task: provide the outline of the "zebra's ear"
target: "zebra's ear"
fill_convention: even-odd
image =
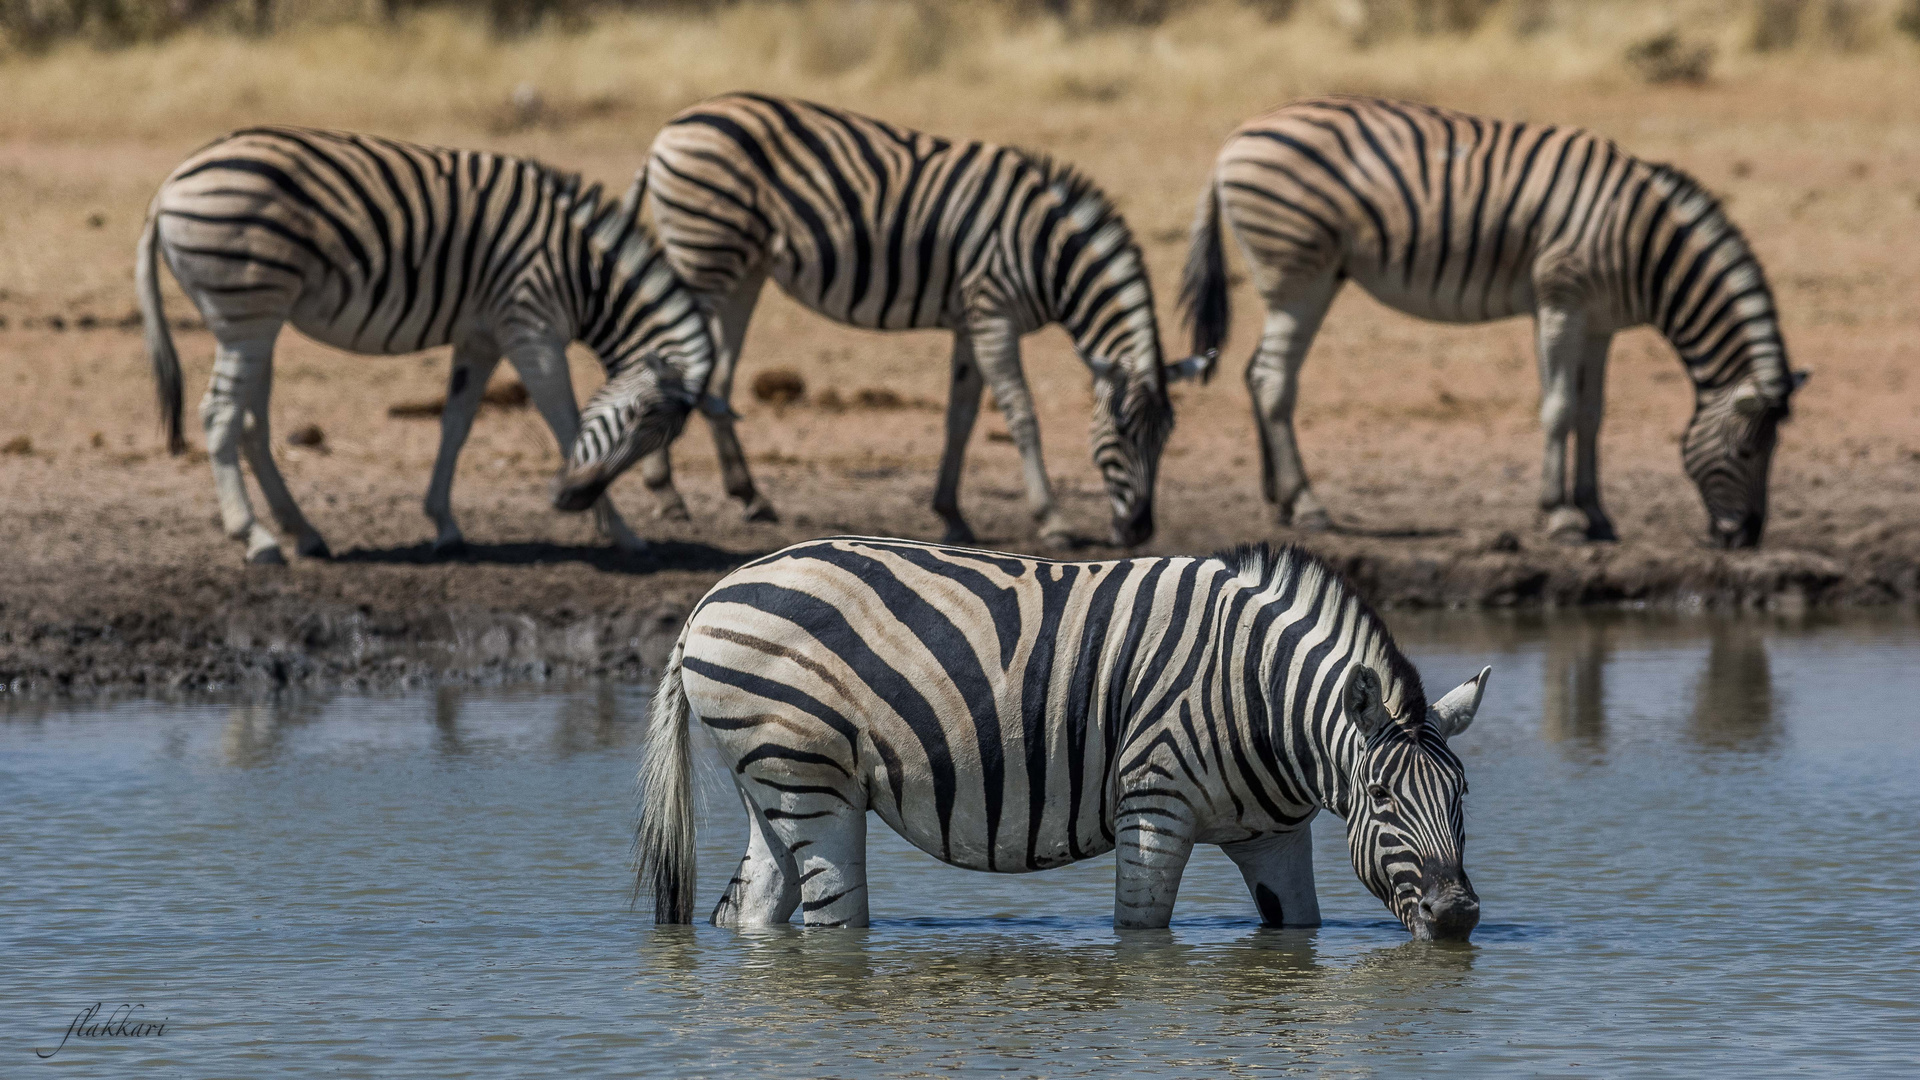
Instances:
[[[1391,721],[1384,704],[1380,677],[1369,667],[1357,663],[1349,670],[1342,692],[1342,701],[1347,717],[1365,738],[1370,738]]]
[[[1429,707],[1427,719],[1430,726],[1444,738],[1448,739],[1464,731],[1473,722],[1491,672],[1491,667],[1485,667],[1476,675],[1449,692]]]

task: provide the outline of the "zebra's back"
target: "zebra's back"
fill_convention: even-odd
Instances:
[[[1342,271],[1388,305],[1421,317],[1473,323],[1533,311],[1537,268],[1560,252],[1564,262],[1596,229],[1598,214],[1637,162],[1608,140],[1582,129],[1489,119],[1420,104],[1372,98],[1336,97],[1292,103],[1248,122],[1230,137],[1218,160],[1215,183],[1264,291],[1274,292],[1285,279]],[[1578,276],[1584,268],[1570,265],[1564,271]]]
[[[1010,200],[1040,188],[1040,170],[1018,150],[982,142],[953,141],[808,102],[741,93],[705,101],[672,118],[654,142],[646,176],[656,219],[677,273],[697,292],[726,296],[748,275],[767,271],[793,296],[823,314],[855,326],[882,330],[955,326],[960,285],[990,252]]]
[[[171,174],[155,198],[162,249],[185,289],[218,299],[217,318],[230,326],[254,319],[274,328],[289,316],[303,334],[363,354],[404,352],[449,343],[487,313],[478,299],[503,286],[537,251],[552,216],[552,193],[578,183],[535,162],[479,151],[426,147],[365,135],[292,128],[262,128],[235,132],[194,154]]]

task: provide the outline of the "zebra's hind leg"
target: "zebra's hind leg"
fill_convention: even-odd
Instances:
[[[255,517],[245,486],[240,460],[249,408],[258,397],[264,409],[265,394],[256,395],[253,384],[264,379],[270,368],[273,345],[280,323],[267,327],[252,327],[245,337],[218,332],[213,374],[200,409],[225,535],[245,542],[248,563],[284,565],[285,561],[275,534]]]
[[[743,789],[740,794],[749,818],[749,847],[713,912],[711,921],[715,926],[734,927],[776,925],[786,923],[800,903],[799,873],[793,855],[774,834],[765,815]]]
[[[1314,879],[1310,827],[1304,822],[1296,830],[1220,846],[1239,868],[1260,913],[1263,924],[1269,926],[1319,926],[1321,919]]]
[[[271,354],[258,368],[256,377],[248,383],[245,421],[242,432],[242,448],[272,515],[282,531],[295,537],[296,551],[300,556],[323,559],[330,558],[330,551],[323,539],[302,513],[288,488],[273,456],[270,434],[269,409],[272,377]]]
[[[1307,281],[1279,283],[1266,296],[1268,312],[1262,338],[1249,364],[1245,376],[1263,451],[1263,487],[1278,524],[1311,530],[1331,529],[1331,519],[1314,495],[1305,474],[1293,428],[1299,373],[1309,348],[1341,283],[1332,271]]]
[[[436,537],[431,548],[436,555],[444,555],[459,549],[465,541],[451,511],[450,499],[457,461],[485,392],[485,388],[500,358],[499,350],[490,342],[464,341],[456,344],[446,399],[441,418],[441,439],[423,509],[436,527]]]
[[[946,438],[932,507],[947,524],[942,542],[952,544],[972,544],[976,536],[961,515],[958,494],[966,447],[977,418],[984,384],[979,367],[973,356],[970,337],[965,332],[955,333],[952,360],[952,379],[947,413]]]
[[[815,927],[866,927],[869,920],[866,869],[867,808],[862,788],[844,783],[792,782],[769,778],[745,780],[751,799],[763,803],[761,811],[772,833],[770,847],[788,852],[798,876],[786,879],[797,883],[804,924]]]

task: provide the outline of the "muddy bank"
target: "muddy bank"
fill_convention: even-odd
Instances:
[[[375,689],[445,683],[497,684],[594,677],[647,681],[664,659],[688,610],[727,567],[758,553],[667,543],[654,558],[627,558],[601,548],[527,544],[480,548],[453,562],[363,561],[364,552],[288,569],[126,567],[79,576],[57,567],[23,568],[0,598],[0,701],[126,695],[267,694],[285,687]],[[1485,540],[1401,541],[1341,535],[1304,538],[1388,613],[1424,608],[1514,608],[1601,605],[1688,609],[1761,608],[1775,610],[1920,603],[1920,545],[1913,541],[1834,557],[1806,551],[1660,552],[1635,544],[1582,548],[1522,544],[1511,532]],[[1112,553],[1089,547],[1088,558]]]

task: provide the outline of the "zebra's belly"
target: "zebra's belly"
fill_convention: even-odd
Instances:
[[[393,355],[446,345],[467,333],[469,329],[462,325],[445,326],[425,312],[414,312],[408,318],[397,319],[382,311],[369,312],[364,302],[351,302],[341,305],[336,297],[303,297],[293,313],[290,323],[301,334],[319,343],[353,353],[373,355]]]
[[[1410,284],[1400,272],[1350,271],[1351,279],[1382,304],[1409,315],[1434,321],[1459,324],[1471,324],[1534,313],[1534,299],[1530,282],[1522,280],[1500,288],[1489,288],[1486,282],[1467,282],[1464,286],[1450,275],[1437,284],[1422,280],[1417,274]]]
[[[948,865],[985,872],[1022,873],[1048,869],[1103,855],[1112,850],[1114,844],[1102,836],[1082,837],[1077,845],[1067,835],[1064,828],[1044,826],[1035,837],[1030,857],[1024,817],[1017,817],[1011,830],[1004,823],[994,844],[988,845],[984,822],[956,820],[944,839],[939,829],[900,814],[889,798],[875,798],[871,807],[879,818],[914,846]],[[909,789],[902,794],[909,802],[917,796]]]

